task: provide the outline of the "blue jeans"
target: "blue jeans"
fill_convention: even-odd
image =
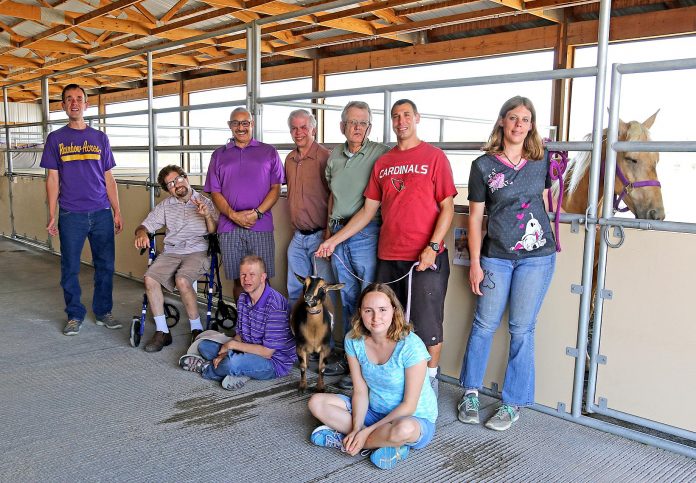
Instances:
[[[265,380],[272,379],[276,377],[275,371],[271,360],[254,354],[245,353],[233,351],[228,351],[228,355],[219,363],[216,369],[211,363],[204,371],[202,376],[206,379],[221,381],[228,375],[239,376],[246,376],[254,379]],[[222,344],[209,340],[202,340],[198,347],[198,351],[204,359],[211,361],[217,357]]]
[[[509,302],[509,319],[510,347],[502,394],[503,403],[518,406],[528,406],[534,403],[535,372],[534,363],[534,333],[537,316],[553,276],[556,253],[546,256],[513,260],[481,257],[481,266],[484,272],[484,279],[481,285],[482,296],[478,297],[472,328],[463,362],[460,378],[461,385],[466,389],[477,389],[481,388],[494,334]]]
[[[295,302],[302,296],[303,286],[295,276],[297,274],[303,277],[313,274],[313,270],[314,254],[323,240],[323,230],[311,235],[303,235],[296,229],[288,247],[287,254],[288,264],[287,279],[288,299],[290,308],[294,307]],[[329,261],[323,258],[316,258],[317,275],[324,279],[329,284],[334,283],[334,275]]]
[[[81,289],[79,281],[80,259],[85,240],[89,239],[94,267],[94,289],[92,305],[93,313],[97,316],[102,316],[112,311],[113,304],[112,297],[115,252],[114,235],[114,222],[111,209],[104,209],[86,213],[70,212],[59,208],[59,232],[61,256],[61,285],[63,289],[67,315],[69,319],[84,320],[86,309],[81,302]]]
[[[346,285],[340,290],[343,310],[344,335],[348,333],[351,328],[350,321],[357,309],[357,304],[361,291],[375,280],[375,274],[377,266],[377,252],[380,227],[377,221],[372,221],[357,233],[337,246],[332,257],[332,262],[338,281]],[[336,225],[331,228],[333,233],[339,231],[344,225]],[[347,270],[349,269],[366,282],[359,281]],[[342,259],[343,263],[336,258]]]
[[[436,424],[424,418],[413,416],[408,416],[417,421],[420,427],[420,435],[416,442],[410,443],[406,443],[406,445],[414,449],[421,449],[431,442],[434,436]],[[368,406],[368,407],[363,426],[368,427],[378,422],[388,415],[388,414],[376,412]],[[336,394],[336,396],[343,400],[348,411],[352,414],[352,401],[351,397],[341,394]]]

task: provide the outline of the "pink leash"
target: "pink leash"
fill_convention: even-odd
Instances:
[[[556,245],[556,251],[561,253],[560,234],[559,230],[560,218],[560,212],[562,204],[564,191],[564,176],[568,162],[568,151],[548,151],[549,161],[549,175],[552,180],[558,180],[559,186],[557,205],[555,211],[553,207],[553,199],[552,192],[548,190],[548,202],[550,211],[555,212],[554,226]]]

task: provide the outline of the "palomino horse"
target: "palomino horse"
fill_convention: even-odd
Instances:
[[[665,215],[660,184],[657,177],[656,168],[659,158],[659,152],[618,152],[616,162],[616,174],[614,198],[614,209],[619,210],[619,204],[622,200],[631,212],[639,219],[663,220]],[[569,162],[564,178],[566,189],[561,207],[568,213],[584,213],[587,206],[591,152],[584,152]],[[619,141],[650,141],[649,129],[654,122],[659,110],[643,122],[633,121],[626,123],[620,120],[618,137]],[[606,130],[604,130],[602,145],[602,170],[604,166],[604,158],[606,151]],[[600,184],[600,206],[603,194],[603,184]],[[554,195],[558,190],[558,182],[554,182]]]

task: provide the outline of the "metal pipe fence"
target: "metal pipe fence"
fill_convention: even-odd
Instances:
[[[602,317],[602,298],[597,298],[594,317],[595,331],[590,350],[590,375],[588,383],[584,384],[586,350],[589,329],[596,227],[620,227],[696,234],[696,223],[615,218],[609,197],[605,197],[601,215],[597,213],[601,172],[602,124],[608,48],[610,0],[601,0],[600,7],[597,65],[591,67],[485,76],[447,80],[389,84],[367,87],[260,97],[259,25],[294,17],[297,13],[272,16],[253,22],[252,27],[236,26],[199,36],[201,40],[218,35],[247,30],[251,71],[247,83],[247,99],[155,109],[152,79],[152,53],[160,48],[145,48],[104,61],[98,61],[87,64],[94,66],[125,59],[133,55],[148,54],[148,109],[144,110],[85,117],[87,121],[100,127],[125,127],[118,124],[109,124],[105,120],[144,115],[148,120],[147,126],[136,126],[148,129],[148,146],[117,146],[112,149],[116,152],[148,153],[148,180],[118,180],[119,184],[154,187],[158,153],[200,154],[212,151],[220,145],[193,144],[176,146],[157,145],[158,131],[164,129],[197,130],[225,130],[220,128],[196,128],[192,126],[158,126],[155,119],[158,114],[212,109],[247,105],[257,116],[258,126],[262,125],[264,104],[338,111],[340,106],[299,102],[303,100],[371,94],[383,94],[383,108],[377,112],[383,114],[391,110],[392,96],[397,92],[590,77],[595,77],[593,132],[594,142],[552,142],[548,144],[549,150],[592,151],[588,208],[585,214],[561,214],[560,221],[566,223],[581,223],[586,226],[583,255],[582,288],[579,310],[571,413],[539,407],[540,411],[694,457],[696,450],[652,436],[600,422],[582,415],[583,390],[588,389],[585,405],[588,410],[695,441],[694,433],[622,413],[594,404]],[[614,186],[614,171],[617,150],[681,152],[696,151],[696,142],[618,142],[617,135],[621,75],[696,68],[696,59],[614,65],[610,98],[610,112],[604,182],[604,193],[612,193]],[[451,152],[477,152],[483,143],[475,142],[443,142],[445,121],[482,123],[489,121],[432,114],[432,118],[440,120],[439,142],[433,144]],[[608,242],[601,236],[600,243],[597,293],[604,288]],[[47,131],[49,125],[62,124],[64,120],[48,121],[45,117],[41,122],[16,124],[11,127],[5,122],[5,139],[12,141],[10,129],[40,127]],[[9,142],[5,145],[7,176],[42,177],[38,174],[13,173],[12,153],[41,151],[12,149]],[[354,0],[339,0],[328,4],[318,5],[302,10],[303,15],[312,9],[321,10],[354,3]],[[387,144],[391,138],[391,120],[384,114],[383,139]],[[5,116],[7,120],[7,88],[15,84],[3,86]],[[293,144],[277,144],[278,149],[293,149]],[[167,43],[165,49],[181,45],[181,41]],[[12,218],[12,187],[10,182],[10,210]],[[63,71],[68,74],[86,66]],[[150,201],[154,206],[154,189]]]

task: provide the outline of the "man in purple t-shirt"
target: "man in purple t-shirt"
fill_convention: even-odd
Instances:
[[[84,111],[88,107],[87,94],[78,84],[69,84],[62,91],[62,106],[68,117],[67,125],[49,134],[46,140],[40,166],[47,169],[46,187],[49,215],[47,230],[50,236],[59,235],[61,255],[61,285],[63,289],[68,321],[63,330],[64,335],[77,335],[82,325],[87,310],[81,302],[81,288],[79,283],[80,257],[86,239],[89,239],[95,272],[92,308],[97,325],[113,329],[123,327],[112,316],[112,295],[115,253],[114,234],[120,233],[123,225],[119,205],[117,186],[111,170],[116,165],[106,133],[90,128],[84,121]],[[59,217],[56,223],[56,209]]]
[[[199,373],[206,379],[220,381],[225,389],[232,390],[241,388],[249,379],[266,380],[284,376],[290,372],[297,357],[294,338],[290,330],[288,303],[286,298],[267,284],[267,275],[263,259],[254,255],[243,257],[239,270],[244,292],[239,296],[238,307],[237,333],[234,338],[230,339],[212,331],[204,332],[200,337],[197,349],[200,356],[190,353],[180,357],[179,364],[182,369]]]
[[[285,183],[283,166],[277,151],[273,146],[258,141],[252,138],[253,118],[247,109],[240,107],[233,110],[228,124],[233,136],[228,143],[213,152],[209,166],[204,190],[210,194],[214,204],[220,214],[218,229],[226,277],[230,280],[234,280],[234,297],[236,301],[243,290],[239,278],[239,266],[243,257],[252,254],[260,256],[266,264],[269,279],[274,276],[274,251],[273,222],[271,210],[279,198],[281,184]]]

